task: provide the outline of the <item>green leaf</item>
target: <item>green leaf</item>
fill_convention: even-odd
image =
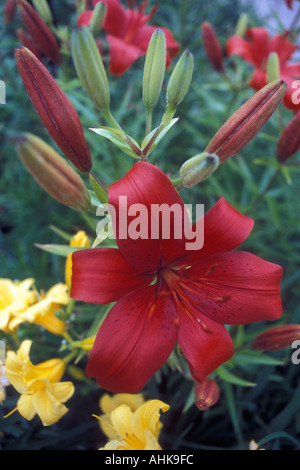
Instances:
[[[107,127],[101,127],[97,128],[91,128],[92,131],[106,138],[116,145],[120,149],[126,154],[134,158],[138,158],[138,156],[134,150],[130,146],[125,139],[124,133],[120,130]],[[129,136],[128,137],[139,150],[140,148],[137,142]]]
[[[275,365],[283,365],[284,363],[283,361],[279,360],[267,355],[263,354],[259,351],[246,351],[244,352],[236,352],[233,359],[236,364],[252,364]]]
[[[164,127],[158,135],[150,147],[147,153],[148,156],[154,149],[165,135],[179,119],[179,117],[176,118],[172,119],[169,124]],[[158,131],[159,127],[157,127],[148,134],[147,135],[144,139],[142,143],[141,148],[144,149],[150,141],[154,134]]]
[[[57,227],[53,225],[50,225],[49,227],[53,232],[57,234],[62,238],[67,241],[70,242],[72,235],[71,235]]]
[[[225,381],[236,385],[248,387],[256,386],[256,384],[245,380],[235,375],[228,371],[225,367],[221,366],[216,370],[217,375]]]
[[[81,250],[88,248],[86,247],[72,247],[68,245],[48,244],[44,244],[44,245],[35,243],[34,246],[45,251],[55,255],[67,257],[70,253]]]
[[[89,176],[90,182],[98,199],[101,204],[105,204],[108,203],[108,196],[106,192],[101,186],[96,179],[91,173]]]

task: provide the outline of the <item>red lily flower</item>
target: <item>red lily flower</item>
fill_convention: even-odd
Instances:
[[[240,324],[279,318],[282,312],[279,283],[282,275],[282,267],[263,260],[250,253],[232,251],[246,239],[253,227],[253,221],[238,212],[222,198],[217,203],[204,217],[204,247],[199,250],[186,250],[186,237],[178,238],[173,237],[170,229],[171,239],[157,238],[121,238],[119,234],[120,217],[116,217],[114,231],[118,248],[96,248],[75,252],[72,257],[72,297],[90,303],[103,304],[117,301],[101,325],[92,350],[87,367],[87,376],[96,378],[100,386],[110,391],[134,393],[140,390],[156,371],[160,369],[171,353],[177,341],[188,362],[193,377],[199,382],[203,382],[207,375],[232,356],[234,351],[232,340],[224,324]],[[109,201],[119,214],[123,197],[127,197],[128,207],[138,203],[150,209],[152,204],[166,204],[169,208],[175,204],[185,211],[183,202],[168,178],[160,169],[146,162],[137,162],[124,178],[109,187]],[[149,214],[149,231],[150,235],[151,218]]]
[[[295,112],[299,110],[299,104],[294,104],[292,98],[295,88],[292,88],[293,81],[300,78],[300,63],[287,63],[297,48],[290,42],[286,39],[287,33],[283,34],[276,34],[273,38],[269,38],[269,33],[265,28],[261,27],[249,28],[246,33],[247,40],[239,36],[234,36],[229,39],[226,45],[226,51],[228,56],[236,54],[241,56],[247,62],[254,66],[255,70],[248,85],[256,90],[260,89],[268,83],[266,70],[267,60],[271,52],[277,52],[280,65],[280,77],[287,83],[287,90],[283,100],[284,105]]]
[[[148,26],[147,24],[154,14],[157,8],[155,6],[148,15],[144,14],[147,7],[148,0],[143,0],[137,11],[130,9],[125,9],[119,0],[101,0],[107,6],[107,11],[103,27],[106,33],[106,37],[109,44],[110,54],[109,70],[111,74],[118,75],[122,74],[140,57],[146,53],[150,39],[157,26]],[[169,29],[165,28],[161,28],[164,32],[166,37],[167,51],[167,67],[170,63],[172,58],[178,54],[180,48]],[[88,10],[79,15],[77,26],[88,26],[90,22],[93,11]],[[93,0],[94,7],[100,0]],[[131,4],[136,4],[136,1],[132,1]]]

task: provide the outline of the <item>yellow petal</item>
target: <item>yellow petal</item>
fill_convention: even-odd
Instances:
[[[111,422],[117,433],[121,438],[126,438],[128,434],[132,434],[132,427],[131,422],[133,414],[133,413],[129,407],[129,406],[123,404],[118,407],[114,410],[112,411],[111,416]]]
[[[149,400],[142,405],[134,414],[132,421],[132,428],[134,435],[139,437],[141,439],[145,440],[145,430],[149,431],[154,437],[158,438],[159,432],[159,426],[160,410],[164,412],[168,410],[170,406],[159,400]]]
[[[56,399],[61,402],[64,403],[71,398],[74,393],[75,389],[73,384],[71,383],[73,382],[58,382],[60,383],[55,383],[51,385],[51,392]]]
[[[133,412],[140,406],[144,403],[144,398],[142,394],[137,394],[119,393],[121,394],[116,394],[112,396],[108,394],[104,394],[99,401],[99,405],[104,414],[108,414],[112,412],[115,408],[122,404],[126,404],[130,407]]]
[[[44,426],[48,426],[52,425],[58,421],[61,417],[67,413],[68,408],[58,401],[52,394],[47,386],[34,394],[32,399],[33,401],[33,405]]]
[[[19,399],[17,404],[17,408],[19,412],[24,418],[28,420],[32,420],[36,413],[33,403],[33,396],[31,395],[22,395]]]
[[[35,369],[37,374],[36,376],[40,379],[47,379],[52,382],[59,382],[62,377],[65,371],[65,363],[63,360],[56,358],[49,360],[34,366]]]

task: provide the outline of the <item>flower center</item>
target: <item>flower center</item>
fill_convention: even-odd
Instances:
[[[206,333],[211,333],[211,330],[207,326],[204,319],[206,307],[206,300],[213,300],[218,305],[226,302],[230,299],[231,295],[226,295],[222,297],[210,295],[207,294],[204,289],[201,289],[201,284],[205,285],[207,283],[211,284],[211,280],[208,281],[207,276],[213,272],[215,266],[211,266],[206,272],[199,276],[192,276],[188,274],[190,266],[184,266],[178,269],[167,267],[163,268],[159,273],[161,277],[165,282],[169,290],[172,294],[174,302],[176,306],[177,316],[174,321],[177,326],[179,326],[180,320],[180,316],[184,314],[197,321]]]

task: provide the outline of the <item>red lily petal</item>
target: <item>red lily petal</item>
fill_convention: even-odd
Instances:
[[[236,54],[241,56],[244,60],[258,68],[262,66],[268,54],[268,46],[269,34],[266,29],[261,27],[255,28],[249,28],[246,32],[246,36],[249,41],[242,38],[238,36],[234,36],[229,39],[226,46],[226,50],[228,55]]]
[[[119,0],[101,0],[106,6],[106,15],[104,23],[103,28],[107,34],[111,34],[120,38],[124,37],[126,31],[127,25],[126,11],[122,4]],[[93,6],[100,2],[96,1]]]
[[[239,55],[247,62],[257,67],[260,66],[257,59],[253,46],[248,41],[243,38],[239,36],[233,36],[226,42],[226,52],[227,56]]]
[[[153,277],[149,275],[136,272],[124,259],[119,250],[111,248],[95,248],[75,252],[72,256],[72,270],[71,297],[87,302],[99,304],[104,304],[115,301],[128,293],[145,286],[149,285]]]
[[[149,42],[153,33],[158,27],[156,26],[145,26],[139,30],[133,42],[137,45],[146,53],[148,48]],[[180,49],[179,45],[176,41],[172,33],[169,29],[165,28],[159,28],[164,32],[166,39],[166,46],[168,51],[171,58],[175,57],[178,53]]]
[[[94,10],[87,10],[80,14],[77,20],[77,25],[78,27],[82,27],[89,26],[92,17],[93,11]]]
[[[140,57],[145,53],[137,46],[133,44],[126,43],[123,39],[117,37],[107,33],[107,39],[109,44],[110,52],[109,68],[109,72],[114,75],[120,75],[126,72],[133,63]]]
[[[101,326],[94,344],[87,367],[87,376],[96,378],[100,386],[114,393],[122,392],[133,393],[140,391],[145,384],[162,366],[168,358],[174,348],[177,337],[177,329],[172,320],[176,313],[170,297],[166,296],[156,296],[156,286],[153,285],[130,294],[122,298],[111,310]]]
[[[231,206],[229,204],[222,196],[218,201],[204,216],[204,246],[199,250],[186,252],[186,256],[182,259],[186,265],[193,264],[199,261],[205,256],[223,251],[230,251],[240,246],[246,239],[249,235],[254,225],[254,221],[248,217],[244,216]],[[194,225],[192,230],[196,230],[195,225]]]
[[[200,314],[196,310],[195,316],[187,315],[181,315],[180,320],[178,339],[178,343],[187,360],[193,377],[196,381],[200,382],[204,381],[207,376],[223,363],[229,360],[232,356],[234,352],[233,344],[230,336],[225,327]]]
[[[293,94],[295,93],[296,89],[292,87],[293,82],[300,79],[300,64],[289,65],[284,67],[281,74],[283,79],[287,84],[287,89],[283,99],[283,103],[285,107],[293,111],[297,113],[300,108],[299,103],[293,101]],[[297,99],[299,94],[297,92]]]
[[[249,28],[246,32],[246,36],[249,40],[252,43],[257,65],[259,66],[263,64],[268,54],[269,32],[265,28],[261,27],[257,27],[255,28]]]
[[[237,251],[221,253],[204,258],[202,262],[186,271],[187,288],[191,301],[204,315],[222,324],[244,324],[258,321],[278,319],[282,313],[282,307],[280,295],[280,283],[283,270],[281,266],[266,261],[250,253]]]
[[[117,244],[123,256],[132,267],[140,271],[149,272],[159,269],[163,265],[167,265],[184,253],[185,240],[184,235],[184,218],[189,219],[183,202],[168,177],[158,167],[146,162],[137,162],[124,178],[110,186],[108,193],[109,203],[113,205],[116,211],[116,221],[114,228]],[[120,197],[126,196],[128,209],[137,204],[141,205],[141,221],[146,228],[143,238],[133,239],[130,235],[130,224],[140,216],[128,216],[128,223],[124,228],[119,213],[123,212]],[[155,204],[157,208],[164,204],[167,214],[171,214],[170,231],[163,239],[162,224],[164,229],[167,225],[160,223],[155,223],[155,216],[151,217],[151,210]],[[173,237],[180,229],[183,235],[177,238]],[[120,236],[120,227],[127,232]],[[152,236],[156,227],[158,238]],[[169,210],[173,205],[175,217]]]
[[[258,91],[259,90],[265,86],[268,83],[267,74],[264,70],[260,69],[255,69],[254,73],[253,73],[251,78],[249,82],[249,86]]]
[[[269,53],[274,52],[276,52],[278,55],[281,67],[289,60],[291,56],[297,49],[297,47],[286,39],[286,34],[277,34],[270,40],[269,45]]]

